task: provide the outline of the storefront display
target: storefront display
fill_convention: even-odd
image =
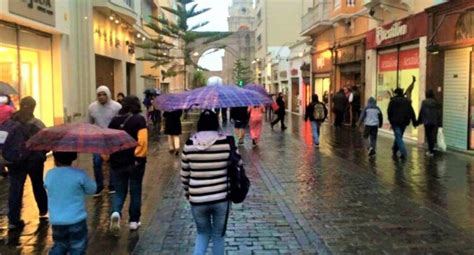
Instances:
[[[0,41],[0,81],[7,83],[14,88],[19,93],[16,95],[10,95],[17,109],[19,108],[19,101],[22,97],[31,96],[37,101],[37,106],[34,114],[48,126],[54,125],[54,103],[52,63],[52,50],[51,35],[30,29],[20,27],[4,22],[0,22],[0,33],[2,38]]]

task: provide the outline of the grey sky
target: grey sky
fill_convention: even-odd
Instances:
[[[194,1],[198,4],[198,9],[208,8],[212,8],[211,10],[194,18],[190,20],[190,25],[197,24],[206,21],[210,22],[208,25],[203,27],[198,30],[203,31],[228,31],[227,21],[228,13],[228,8],[231,4],[231,0],[198,0]],[[222,58],[224,51],[220,50],[221,51],[216,52],[206,55],[200,59],[199,64],[204,67],[210,70],[222,70]]]

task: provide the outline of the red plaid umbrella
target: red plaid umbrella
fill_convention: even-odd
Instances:
[[[92,153],[107,154],[111,154],[115,152],[135,147],[137,146],[137,141],[124,131],[105,128],[86,123],[75,123],[73,124],[66,124],[54,127],[43,129],[27,141],[27,148],[31,150],[56,151],[67,152]]]

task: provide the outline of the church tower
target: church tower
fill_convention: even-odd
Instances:
[[[254,31],[255,14],[255,10],[253,4],[253,0],[232,0],[232,4],[229,8],[229,12],[228,23],[229,31],[234,32],[241,30],[247,30]]]

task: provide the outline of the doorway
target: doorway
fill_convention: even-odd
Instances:
[[[291,81],[291,86],[292,104],[292,109],[291,107],[292,112],[299,113],[300,109],[300,99],[299,82],[299,78],[292,78]]]
[[[96,66],[95,64],[96,76],[96,88],[102,85],[106,86],[110,89],[111,95],[115,95],[114,84],[114,60],[110,58],[104,57],[99,55],[95,55],[95,60]]]
[[[474,150],[474,51],[472,51],[471,54],[471,60],[470,71],[471,77],[470,82],[469,111],[469,126],[468,130],[469,140],[469,148],[470,150]]]
[[[135,82],[134,78],[135,76],[135,64],[129,63],[127,61],[126,66],[126,91],[127,95],[131,95],[132,93],[132,91],[136,90],[135,87]],[[136,94],[136,91],[135,92]]]

